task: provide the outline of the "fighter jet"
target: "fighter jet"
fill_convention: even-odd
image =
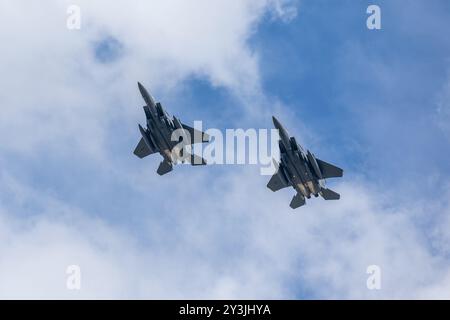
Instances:
[[[312,194],[317,198],[319,194],[326,200],[336,200],[340,199],[340,195],[332,190],[325,188],[325,178],[343,177],[343,170],[335,166],[317,158],[308,150],[305,151],[296,141],[294,137],[290,137],[279,121],[273,116],[273,122],[275,127],[279,132],[280,163],[274,162],[277,171],[272,177],[267,185],[268,188],[275,192],[281,189],[291,186],[297,191],[290,204],[291,209],[295,209],[305,205],[305,197],[310,199]]]
[[[174,163],[187,161],[194,165],[205,165],[206,161],[197,155],[186,152],[186,146],[196,143],[209,142],[209,136],[205,133],[197,130],[183,123],[178,119],[175,116],[171,119],[160,103],[155,101],[142,84],[138,82],[138,86],[141,94],[146,104],[143,108],[146,116],[146,130],[139,123],[138,127],[142,136],[134,152],[137,157],[142,158],[158,152],[162,155],[163,159],[157,170],[158,175],[163,175],[172,171]],[[178,139],[172,142],[173,134],[177,129],[182,129],[177,132]]]

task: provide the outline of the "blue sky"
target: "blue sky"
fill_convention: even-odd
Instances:
[[[402,168],[411,173],[419,171],[422,166],[441,172],[449,171],[448,162],[440,161],[443,150],[436,147],[448,144],[446,138],[436,125],[434,117],[437,91],[448,78],[448,55],[450,44],[443,29],[447,26],[448,4],[432,1],[428,4],[405,4],[401,1],[381,1],[383,30],[373,31],[364,28],[365,18],[362,14],[371,1],[313,1],[304,3],[301,16],[291,23],[265,23],[260,28],[260,33],[253,41],[254,45],[262,54],[262,72],[265,91],[291,106],[300,120],[318,132],[326,144],[342,146],[333,150],[354,172],[363,173],[369,168],[368,177],[374,179],[381,175],[383,179],[411,179],[400,171],[396,159],[409,158],[413,161],[401,162]],[[349,149],[355,145],[362,146],[359,150]]]
[[[448,1],[309,1],[246,1],[188,4],[176,0],[172,2],[136,3],[129,8],[129,16],[123,18],[120,0],[113,8],[78,0],[84,21],[80,31],[68,31],[64,24],[66,4],[53,2],[42,6],[35,5],[23,15],[24,1],[4,4],[2,21],[11,28],[2,28],[0,35],[4,57],[0,79],[2,114],[0,121],[0,210],[1,252],[5,262],[0,265],[0,297],[127,298],[386,298],[449,297],[450,275],[448,265],[450,237],[449,184],[450,47],[448,36],[450,9]],[[142,81],[169,112],[188,122],[203,120],[206,128],[272,128],[271,115],[275,115],[285,124],[289,132],[321,158],[345,168],[345,178],[329,185],[342,194],[342,201],[330,203],[314,199],[295,213],[288,206],[294,190],[287,190],[274,194],[265,188],[268,178],[260,175],[258,166],[178,167],[163,179],[155,174],[160,159],[156,156],[140,160],[131,154],[139,138],[137,124],[145,121],[136,81]],[[80,264],[83,276],[83,289],[78,293],[64,289],[65,265]],[[366,290],[366,269],[370,263],[383,267],[383,290]],[[378,4],[382,11],[382,31],[366,29],[367,5]]]

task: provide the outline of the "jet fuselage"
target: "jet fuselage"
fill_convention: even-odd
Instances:
[[[144,108],[147,120],[146,122],[147,126],[147,130],[145,132],[149,139],[157,149],[162,156],[169,162],[173,163],[172,153],[172,149],[174,142],[171,141],[171,136],[174,130],[174,126],[173,123],[167,114],[163,109],[160,103],[155,103],[153,98],[141,84],[139,84],[139,89],[147,105]]]
[[[281,124],[276,118],[273,118],[274,125],[279,131],[280,139],[279,143],[280,151],[280,167],[286,172],[286,177],[297,192],[302,194],[305,198],[310,198],[312,193],[316,197],[318,196],[321,188],[320,178],[315,173],[306,153],[293,137],[290,138],[287,132]],[[308,150],[308,154],[312,154]]]

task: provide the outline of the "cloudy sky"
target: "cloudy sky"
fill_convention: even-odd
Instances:
[[[0,298],[276,298],[301,299],[450,298],[450,39],[450,2],[443,0],[390,1],[340,0],[220,0],[121,1],[56,0],[43,2],[0,0]],[[202,120],[209,128],[272,128],[271,115],[276,115],[293,136],[320,157],[345,169],[345,177],[328,185],[341,194],[341,200],[333,203],[314,198],[296,212],[289,208],[293,188],[274,193],[266,188],[268,177],[260,175],[258,165],[194,167],[180,166],[163,178],[154,173],[161,159],[157,155],[141,160],[131,154],[140,137],[136,125],[145,121],[136,81],[144,83],[167,110],[187,122]],[[381,6],[383,30],[367,30],[367,8],[371,3]],[[66,269],[70,264],[81,267],[81,290],[68,290]],[[81,7],[81,30],[67,29],[67,9],[72,3]],[[368,290],[366,269],[373,264],[381,269],[381,290]]]

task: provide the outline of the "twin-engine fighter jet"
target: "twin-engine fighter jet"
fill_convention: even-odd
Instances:
[[[164,157],[157,170],[158,175],[163,175],[173,170],[173,165],[179,161],[187,161],[194,165],[205,165],[206,161],[202,158],[194,154],[185,153],[185,146],[197,143],[209,142],[209,136],[205,133],[184,124],[178,119],[175,116],[171,119],[160,103],[156,103],[154,99],[140,83],[138,83],[139,90],[146,104],[143,108],[146,116],[146,130],[139,123],[139,129],[142,137],[133,153],[138,157],[142,158],[158,152]],[[173,140],[174,131],[177,139]]]
[[[266,186],[274,192],[290,186],[297,191],[289,206],[294,209],[305,205],[305,199],[320,195],[326,200],[339,200],[339,194],[325,187],[325,178],[343,177],[343,170],[331,164],[317,158],[308,150],[304,150],[296,141],[294,137],[290,137],[279,121],[273,116],[274,127],[279,131],[280,164],[274,160],[277,171]],[[142,136],[134,152],[140,159],[158,152],[164,157],[157,170],[158,175],[163,175],[173,170],[173,165],[180,161],[188,161],[193,165],[206,165],[206,160],[188,151],[184,147],[197,143],[209,142],[210,137],[205,133],[184,124],[174,116],[170,118],[158,101],[158,104],[142,85],[138,83],[139,90],[146,104],[143,108],[146,116],[146,130],[139,123],[139,129]]]
[[[305,197],[309,199],[313,195],[317,198],[319,194],[326,200],[338,200],[341,196],[332,190],[325,188],[324,179],[343,176],[343,170],[335,166],[317,158],[308,150],[305,151],[296,141],[294,137],[290,137],[279,121],[273,116],[273,122],[276,129],[278,129],[280,137],[279,143],[280,153],[280,162],[279,164],[274,161],[277,168],[277,172],[272,177],[267,185],[268,188],[275,192],[281,189],[291,186],[297,191],[289,206],[294,209],[305,205]]]

